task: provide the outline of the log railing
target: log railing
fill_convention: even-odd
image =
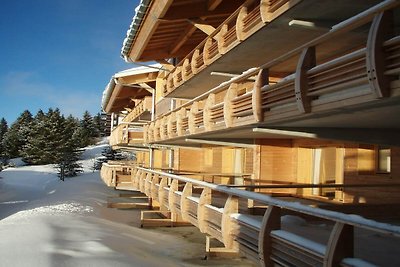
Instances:
[[[146,97],[138,103],[123,119],[123,122],[127,122],[127,123],[136,121],[140,116],[146,112],[151,112],[152,104],[152,97]]]
[[[245,125],[255,125],[261,122],[275,122],[285,119],[300,118],[303,114],[323,112],[345,106],[349,107],[371,102],[387,97],[398,97],[400,93],[398,83],[400,72],[400,36],[391,34],[384,34],[391,29],[386,26],[391,19],[392,10],[398,6],[400,2],[393,0],[387,0],[352,18],[333,27],[331,31],[255,69],[251,69],[195,98],[169,113],[165,114],[164,117],[176,116],[176,132],[168,132],[168,138],[172,138],[191,135],[220,129]],[[359,43],[353,47],[349,46],[347,52],[341,53],[334,58],[327,60],[318,53],[319,49],[330,42],[334,38],[340,38],[340,34],[345,34],[372,21],[370,31],[362,48]],[[289,75],[277,81],[270,76],[271,68],[297,57],[298,63]],[[151,144],[155,139],[150,137],[158,131],[154,124],[150,124],[145,135],[150,136],[146,140]]]
[[[230,16],[206,39],[202,42],[177,65],[164,79],[163,95],[166,96],[176,89],[183,83],[188,80],[229,51],[274,19],[302,0],[281,0],[277,1],[263,0],[255,0],[253,1],[247,1],[235,12]]]
[[[361,229],[373,232],[368,244],[371,248],[376,240],[378,246],[380,241],[373,238],[377,234],[399,241],[400,236],[400,227],[393,225],[379,222],[361,217],[304,205],[297,202],[285,201],[268,195],[234,188],[224,185],[218,185],[182,176],[144,168],[138,167],[132,170],[132,185],[136,185],[136,189],[142,192],[160,204],[160,210],[168,211],[199,228],[201,232],[219,240],[227,249],[238,252],[264,266],[274,266],[278,264],[292,266],[365,266],[351,263],[366,264],[366,259],[355,259],[354,246],[359,237],[355,229]],[[282,216],[288,212],[325,222],[327,226],[327,239],[323,242],[314,240],[306,233],[300,235],[291,231]],[[239,203],[245,203],[250,199],[267,207],[264,215],[252,215]],[[309,234],[313,231],[313,224],[309,224]],[[386,255],[379,255],[383,260]]]
[[[133,126],[128,123],[122,123],[113,129],[110,136],[109,142],[111,146],[113,146],[135,144],[143,143],[143,128],[141,127]]]

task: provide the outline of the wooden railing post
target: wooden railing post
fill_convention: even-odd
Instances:
[[[240,11],[237,17],[236,24],[236,34],[237,38],[239,41],[243,41],[245,39],[245,35],[244,28],[245,28],[244,23],[244,19],[248,14],[248,7],[244,6],[242,7],[241,7]]]
[[[269,69],[261,69],[259,72],[255,82],[254,85],[252,97],[252,107],[254,118],[256,122],[260,122],[264,120],[264,115],[262,107],[262,87],[269,84]]]
[[[259,235],[258,245],[260,261],[260,265],[270,267],[275,266],[271,259],[272,247],[272,242],[270,235],[271,231],[281,229],[281,208],[275,206],[269,205],[265,213],[262,221],[261,228]]]
[[[308,82],[307,71],[316,65],[315,47],[309,47],[304,49],[301,55],[296,69],[295,80],[295,93],[297,106],[300,112],[305,113],[309,113],[311,110],[311,103],[310,99],[307,95],[308,89]]]
[[[177,213],[177,211],[174,204],[175,192],[176,191],[178,191],[178,180],[173,180],[170,185],[170,187],[168,199],[169,203],[170,211],[175,214]]]
[[[197,129],[195,123],[195,115],[199,110],[199,104],[198,102],[194,102],[191,107],[188,116],[188,125],[190,134],[195,134]]]
[[[182,122],[184,117],[186,117],[186,109],[187,108],[183,107],[176,113],[176,121],[177,134],[178,136],[182,136],[184,135],[183,124]]]
[[[206,213],[206,209],[205,205],[210,204],[211,204],[211,189],[206,187],[207,188],[204,188],[201,194],[198,206],[197,212],[197,216],[198,224],[199,228],[202,233],[206,233],[207,227],[207,223],[206,221],[207,217]]]
[[[231,249],[238,249],[238,245],[236,241],[235,243],[234,237],[231,234],[233,227],[230,215],[234,213],[238,213],[239,211],[239,202],[238,197],[230,195],[227,200],[224,206],[223,215],[222,213],[221,230],[223,242],[226,248]]]
[[[336,222],[329,239],[324,260],[323,266],[330,267],[339,266],[341,261],[345,258],[352,258],[354,250],[354,227],[340,222]]]
[[[160,205],[160,210],[163,211],[167,210],[166,206],[165,208],[164,198],[165,190],[164,192],[164,187],[168,186],[168,178],[164,176],[163,176],[160,183],[159,188],[158,194],[158,198]]]
[[[212,126],[213,124],[211,120],[211,107],[215,105],[215,94],[210,94],[207,99],[204,106],[203,113],[203,118],[204,126],[206,131],[211,131],[213,127]]]
[[[391,10],[380,13],[376,15],[373,21],[368,35],[366,60],[368,80],[372,91],[374,92],[377,98],[388,97],[390,96],[390,78],[392,77],[384,75],[386,62],[385,63],[386,58],[383,46],[384,41],[389,37],[393,29],[393,13]]]
[[[157,174],[156,173],[153,177],[150,192],[151,190],[151,198],[155,200],[156,200],[157,192],[158,194],[157,190],[157,186],[156,186],[159,182],[159,175]]]
[[[187,221],[189,220],[188,216],[188,209],[189,209],[188,205],[188,201],[187,197],[191,196],[192,194],[192,189],[193,187],[191,183],[186,183],[183,190],[181,198],[181,211],[183,220]]]
[[[224,118],[225,124],[227,128],[233,126],[233,121],[234,119],[232,113],[233,115],[233,108],[232,101],[237,95],[237,89],[238,85],[236,83],[232,83],[229,87],[224,98],[224,108],[223,110],[224,114]]]

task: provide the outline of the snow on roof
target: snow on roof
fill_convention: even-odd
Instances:
[[[133,18],[129,28],[127,32],[126,37],[123,42],[123,45],[121,49],[121,57],[127,62],[129,62],[129,58],[128,55],[130,51],[137,32],[140,27],[140,26],[148,8],[152,0],[141,0],[139,4],[135,9],[135,14]]]
[[[157,63],[158,64],[152,64],[147,66],[143,66],[132,68],[118,72],[112,76],[109,82],[105,88],[102,95],[102,99],[101,106],[103,111],[105,111],[105,109],[110,99],[112,93],[117,83],[116,84],[115,78],[117,78],[135,75],[149,73],[158,71],[158,69],[161,69],[162,65]]]
[[[158,72],[162,67],[162,65],[158,63],[154,64],[151,64],[147,66],[143,66],[132,68],[115,73],[113,77],[116,78],[117,78],[134,75],[149,73],[154,72]]]

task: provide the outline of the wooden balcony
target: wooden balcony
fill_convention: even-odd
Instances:
[[[151,119],[152,102],[152,98],[151,96],[149,97],[144,97],[123,119],[123,122],[129,123],[130,122],[146,121],[150,121]]]
[[[127,146],[142,145],[143,143],[143,129],[140,127],[135,127],[127,123],[124,123],[117,126],[117,127],[112,130],[109,140],[110,145],[114,147],[115,146]]]
[[[264,194],[238,189],[231,185],[214,184],[183,176],[145,168],[137,167],[130,169],[131,184],[132,190],[140,191],[155,202],[159,203],[160,212],[167,212],[171,213],[170,219],[179,218],[199,228],[201,232],[220,241],[226,251],[239,253],[253,260],[261,266],[273,266],[277,265],[292,266],[365,266],[369,264],[385,265],[388,259],[393,266],[400,265],[398,257],[393,257],[394,249],[393,244],[398,243],[400,236],[400,227],[367,219],[360,216],[351,215],[281,199]],[[252,214],[247,208],[247,200],[253,200],[263,207],[262,212]],[[302,226],[290,224],[285,216],[287,213],[305,218]],[[106,181],[115,179],[102,176],[116,176],[111,172],[105,172],[110,167],[106,165],[101,177]],[[380,251],[375,253],[365,253],[365,251]]]
[[[190,137],[241,138],[255,136],[254,127],[291,127],[376,128],[398,128],[400,117],[396,115],[400,113],[400,34],[394,29],[399,25],[391,24],[393,14],[399,12],[397,1],[386,1],[358,15],[333,27],[331,31],[279,57],[267,62],[256,69],[251,69],[197,97],[160,118],[145,127],[145,142],[172,142]],[[349,44],[344,51],[326,55],[327,50],[332,44],[332,39],[345,39],[349,31],[365,31],[365,27],[369,27],[369,33],[363,36],[362,46],[359,41],[353,46]],[[283,69],[288,73],[284,78],[276,80],[270,74]],[[343,48],[336,47],[339,51]]]
[[[380,1],[370,1],[351,5],[344,1],[338,1],[280,0],[273,1],[267,0],[256,0],[254,1],[247,1],[221,24],[216,30],[194,48],[164,79],[163,92],[164,96],[182,98],[193,98],[207,91],[207,89],[215,86],[227,80],[227,77],[209,74],[215,72],[221,72],[237,74],[251,67],[258,66],[265,62],[277,57],[329,31],[334,24],[353,16],[374,4]],[[332,46],[326,49],[333,53],[352,42],[355,46],[359,44],[360,33],[355,34],[349,34],[342,39],[331,39]],[[309,18],[317,23],[323,21],[330,21],[330,25],[308,27],[301,27],[291,26],[288,22],[296,18]],[[278,77],[287,71],[284,67],[274,73]]]

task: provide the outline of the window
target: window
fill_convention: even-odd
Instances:
[[[391,169],[391,153],[390,148],[384,147],[378,147],[377,152],[377,172],[380,173],[390,173]]]

